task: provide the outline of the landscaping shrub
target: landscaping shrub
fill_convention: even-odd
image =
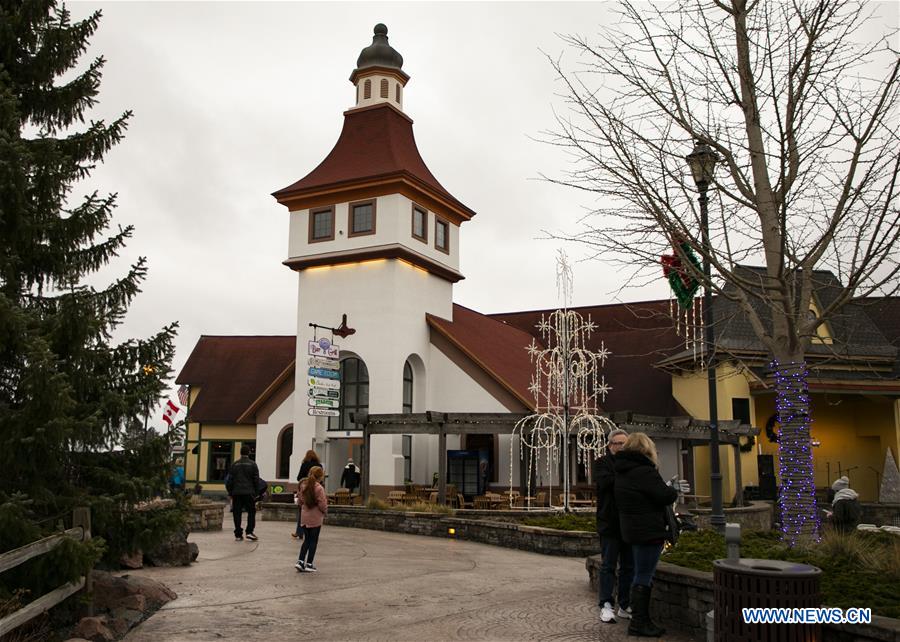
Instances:
[[[774,559],[814,565],[823,571],[821,581],[822,601],[824,605],[843,608],[856,607],[871,607],[874,614],[896,618],[900,616],[900,537],[886,533],[858,531],[848,534],[826,530],[820,542],[792,549],[781,543],[777,532],[748,532],[742,534],[741,556],[745,558]],[[725,539],[713,530],[683,533],[677,545],[663,553],[662,560],[674,564],[703,571],[713,571],[713,560],[726,557]]]
[[[586,515],[570,513],[551,516],[531,517],[522,518],[521,522],[526,525],[570,531],[579,531],[596,532],[596,518],[594,514]]]

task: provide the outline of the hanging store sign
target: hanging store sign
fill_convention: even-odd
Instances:
[[[340,411],[331,409],[321,408],[308,408],[307,413],[311,416],[320,416],[337,417],[340,415]]]
[[[317,407],[338,409],[340,406],[340,401],[336,399],[314,398],[308,398],[308,405],[312,407]]]
[[[332,359],[321,357],[316,357],[310,356],[308,359],[308,365],[312,367],[316,367],[339,371],[340,369],[340,361],[336,359]]]
[[[308,385],[312,387],[333,389],[338,391],[340,388],[340,381],[338,380],[309,376],[307,381]]]
[[[308,397],[315,398],[313,397],[335,399],[340,399],[340,390],[315,386],[308,389]]]
[[[331,359],[339,359],[339,355],[340,351],[339,346],[332,344],[329,339],[325,338],[311,341],[308,342],[308,355],[318,357],[323,357]]]
[[[308,368],[308,375],[312,377],[329,379],[336,380],[340,380],[340,375],[339,371],[337,371],[321,368]]]

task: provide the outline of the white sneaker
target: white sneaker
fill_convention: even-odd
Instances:
[[[306,570],[305,563],[301,561],[298,561],[294,566],[297,571],[301,572],[305,572]]]
[[[632,619],[632,610],[630,606],[626,610],[619,607],[616,612],[616,616],[625,619]]]
[[[616,623],[615,614],[613,607],[609,602],[605,602],[602,608],[600,617],[602,622],[607,623]]]

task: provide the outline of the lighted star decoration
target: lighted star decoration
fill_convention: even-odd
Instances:
[[[536,326],[540,332],[543,346],[534,341],[525,348],[535,369],[529,389],[536,401],[536,413],[522,419],[515,426],[510,444],[510,489],[512,485],[514,445],[518,440],[520,459],[526,460],[528,497],[532,495],[531,489],[532,473],[539,461],[544,463],[550,484],[551,506],[553,505],[552,473],[562,461],[564,471],[570,470],[568,449],[564,447],[574,437],[577,462],[587,469],[591,462],[602,455],[606,446],[606,435],[616,425],[601,414],[598,405],[612,389],[601,372],[610,353],[602,341],[599,351],[588,350],[590,337],[597,327],[591,320],[568,308],[572,293],[572,273],[564,253],[560,252],[557,262],[557,283],[564,307],[542,318]],[[569,511],[570,475],[566,474],[562,481],[563,507]]]

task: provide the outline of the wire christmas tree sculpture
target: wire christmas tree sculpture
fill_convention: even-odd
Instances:
[[[535,369],[530,388],[536,402],[536,412],[520,420],[515,426],[510,443],[510,486],[511,490],[515,443],[519,443],[519,457],[526,461],[527,491],[530,498],[533,475],[536,466],[543,458],[550,483],[550,506],[554,506],[552,498],[552,472],[557,465],[561,474],[562,508],[570,512],[571,472],[571,451],[574,446],[576,461],[587,469],[595,458],[601,457],[606,446],[606,435],[616,425],[600,413],[598,404],[611,389],[601,371],[610,353],[602,342],[598,353],[587,348],[589,338],[596,328],[588,315],[587,321],[580,313],[569,309],[573,284],[572,271],[564,252],[560,251],[557,260],[557,284],[564,306],[543,318],[536,327],[540,330],[543,346],[534,341],[527,348]]]

